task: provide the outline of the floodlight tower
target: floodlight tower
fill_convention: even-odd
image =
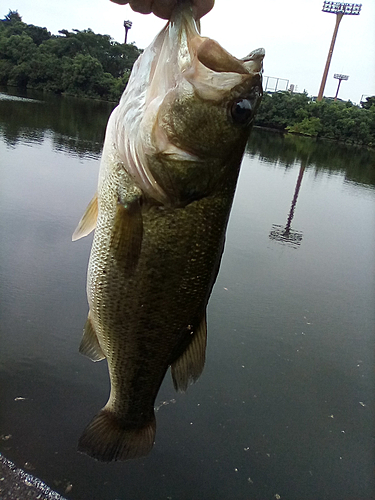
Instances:
[[[337,97],[339,92],[339,90],[341,83],[342,80],[348,80],[349,76],[348,75],[338,74],[334,74],[334,78],[339,80],[337,89],[336,94],[334,100],[335,101],[337,101]]]
[[[124,44],[128,43],[127,42],[127,37],[129,29],[132,27],[132,22],[128,20],[129,21],[124,21],[125,35],[125,37]]]
[[[361,10],[362,4],[355,4],[343,3],[332,1],[324,1],[323,7],[322,11],[336,14],[336,21],[331,43],[329,50],[327,59],[322,79],[317,101],[321,101],[322,100],[327,78],[331,60],[336,39],[339,25],[344,15],[359,15]]]

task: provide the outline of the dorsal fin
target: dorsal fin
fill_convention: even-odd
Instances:
[[[80,220],[72,236],[72,241],[75,241],[87,235],[96,228],[97,219],[98,215],[98,203],[97,193],[96,192],[86,209],[84,214]]]

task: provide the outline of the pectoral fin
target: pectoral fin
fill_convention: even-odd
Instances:
[[[171,366],[171,372],[174,386],[177,391],[185,392],[190,384],[195,382],[199,377],[203,370],[205,362],[205,355],[207,340],[207,334],[206,313],[195,332],[192,340],[185,351],[183,353]]]
[[[93,362],[99,361],[105,358],[105,356],[99,344],[97,336],[94,329],[89,315],[85,324],[83,336],[79,348],[79,352],[84,355],[90,358]]]
[[[120,265],[129,273],[133,272],[137,264],[140,255],[143,235],[143,223],[140,202],[139,198],[124,204],[119,202],[117,206],[112,235],[111,248],[115,258]]]
[[[98,213],[98,203],[97,194],[95,194],[88,206],[84,214],[80,220],[72,236],[72,241],[75,241],[83,237],[88,235],[89,233],[95,229],[97,221]]]

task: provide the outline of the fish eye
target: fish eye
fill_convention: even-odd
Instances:
[[[251,102],[247,99],[240,99],[232,103],[231,110],[231,115],[234,122],[239,125],[248,125],[250,121],[253,116],[253,107]]]

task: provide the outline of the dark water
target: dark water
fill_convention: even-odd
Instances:
[[[227,235],[227,242],[219,276],[208,307],[208,344],[206,368],[199,381],[184,395],[175,393],[168,373],[157,398],[157,441],[149,457],[126,463],[101,464],[76,452],[77,439],[90,419],[107,400],[109,385],[105,362],[94,364],[77,353],[87,310],[85,283],[91,236],[72,244],[71,234],[95,190],[101,146],[110,106],[104,103],[33,96],[40,100],[0,100],[0,228],[1,232],[0,275],[0,453],[66,496],[76,500],[200,499],[367,500],[374,498],[374,419],[375,179],[374,154],[362,149],[254,131],[245,156]]]

